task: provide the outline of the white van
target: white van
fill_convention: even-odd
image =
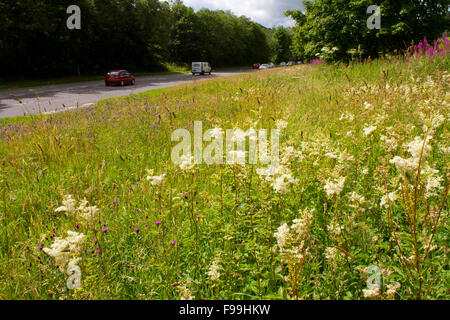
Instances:
[[[211,74],[211,70],[212,70],[208,62],[193,62],[192,65],[192,75],[198,74],[203,75],[207,72],[210,76]]]

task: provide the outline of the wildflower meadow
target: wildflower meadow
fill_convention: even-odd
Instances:
[[[313,63],[188,84],[164,90],[102,101],[95,105],[57,114],[0,120],[0,299],[149,299],[153,300],[206,299],[340,299],[448,299],[450,283],[448,257],[449,218],[448,214],[450,70],[447,37],[435,42],[422,42],[405,55],[345,64],[327,64],[317,58]],[[174,131],[184,129],[194,134],[194,121],[202,121],[203,130],[254,129],[279,129],[279,161],[275,163],[197,164],[190,157],[178,164],[172,163],[171,152],[176,144],[171,137]],[[203,150],[210,143],[203,139]]]

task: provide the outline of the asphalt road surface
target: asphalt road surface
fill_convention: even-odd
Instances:
[[[136,84],[133,86],[114,86],[106,87],[103,81],[92,81],[66,84],[62,84],[18,89],[0,90],[0,118],[20,116],[31,114],[50,113],[60,111],[65,109],[64,105],[69,108],[88,105],[103,99],[122,96],[139,93],[151,90],[176,86],[180,84],[197,81],[201,81],[213,78],[231,76],[250,72],[253,70],[235,70],[233,71],[215,72],[211,75],[197,76],[193,76],[190,74],[174,74],[136,77]]]

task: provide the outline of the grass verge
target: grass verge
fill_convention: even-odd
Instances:
[[[96,106],[0,126],[0,295],[7,299],[385,299],[448,299],[448,215],[449,129],[447,117],[449,109],[449,57],[430,59],[388,59],[364,64],[300,66],[271,70],[183,85],[162,91],[100,102]],[[202,121],[203,130],[212,129],[281,129],[279,163],[251,165],[172,163],[171,154],[178,141],[172,141],[173,131],[183,129],[194,137],[194,121]],[[81,276],[80,289],[71,290],[67,285],[69,268],[76,268]],[[211,151],[211,142],[204,142],[204,152]],[[221,130],[216,130],[216,142],[220,141]]]

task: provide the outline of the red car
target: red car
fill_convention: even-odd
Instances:
[[[135,83],[135,79],[133,75],[126,70],[110,70],[105,77],[105,84],[106,86],[115,85],[119,85],[124,86],[125,84],[134,85]]]
[[[260,65],[260,63],[256,63],[255,64],[254,63],[252,67],[254,68],[252,69],[259,69]]]

